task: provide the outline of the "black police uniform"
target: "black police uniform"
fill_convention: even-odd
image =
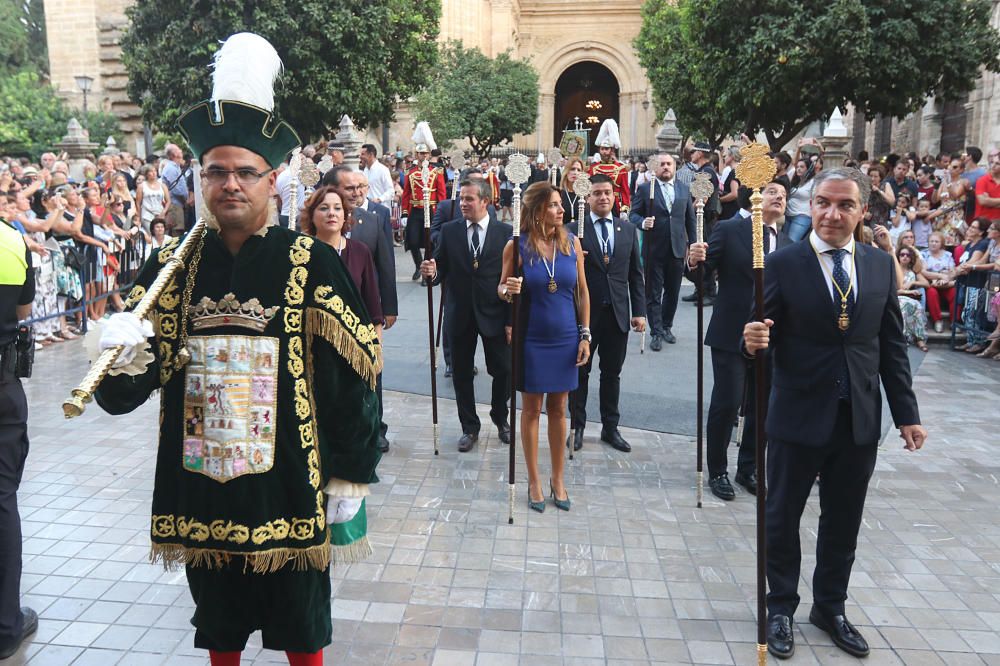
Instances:
[[[20,380],[15,374],[17,332],[18,328],[17,305],[29,305],[34,300],[35,284],[30,255],[18,231],[0,221],[0,329],[0,656],[16,648],[22,639],[25,627],[25,617],[20,608],[20,590],[22,547],[21,527],[17,504],[17,493],[29,447],[27,432],[27,402]],[[20,264],[23,255],[24,265]]]

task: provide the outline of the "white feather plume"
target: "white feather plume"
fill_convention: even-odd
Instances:
[[[412,139],[415,145],[423,144],[427,146],[428,150],[432,151],[436,149],[437,145],[434,140],[429,124],[425,121],[421,121],[417,123]]]
[[[270,112],[274,110],[274,82],[282,71],[282,62],[272,45],[264,38],[253,33],[243,32],[230,36],[215,55],[214,62],[212,102],[226,100],[237,101],[264,109]]]
[[[605,120],[600,128],[596,141],[596,145],[600,147],[613,147],[617,149],[621,149],[621,142],[619,130],[617,123],[614,119],[609,118]]]

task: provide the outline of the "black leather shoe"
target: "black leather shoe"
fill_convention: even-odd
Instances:
[[[11,644],[4,646],[0,646],[0,660],[4,660],[12,656],[18,651],[25,640],[31,635],[36,632],[38,625],[38,616],[36,612],[30,608],[22,607],[21,610],[23,617],[23,627],[20,636]]]
[[[688,295],[681,298],[681,301],[693,303],[697,301],[697,292],[695,291]]]
[[[384,435],[380,435],[379,448],[382,453],[388,452],[390,448],[390,444],[388,440]]]
[[[582,449],[584,430],[583,428],[577,428],[567,438],[567,448],[572,446],[574,452]]]
[[[672,333],[671,328],[665,328],[664,333],[660,336],[663,341],[669,344],[676,344],[676,337]]]
[[[829,634],[835,645],[849,654],[859,658],[868,656],[870,651],[867,642],[856,628],[848,621],[844,615],[830,615],[813,605],[809,615],[809,620],[813,625]]]
[[[703,306],[706,307],[711,307],[713,306],[715,301],[715,297],[711,296],[706,296],[703,300]]]
[[[628,442],[624,440],[620,433],[617,429],[612,430],[604,429],[601,433],[600,440],[609,444],[615,449],[626,453],[631,452],[631,448]]]
[[[654,334],[651,338],[650,345],[650,349],[655,352],[658,352],[662,350],[662,342],[659,336]]]
[[[509,425],[505,423],[506,424],[498,424],[497,427],[498,432],[498,436],[501,442],[505,444],[510,444],[511,440],[511,434]]]
[[[458,446],[459,452],[469,452],[478,440],[478,434],[470,433],[466,433],[459,439]]]
[[[730,482],[726,473],[724,473],[710,478],[709,485],[712,492],[715,496],[725,501],[732,501],[735,497],[735,492]]]
[[[478,374],[478,367],[474,365],[473,370],[473,376],[477,376]]]
[[[757,485],[755,473],[744,474],[738,472],[734,478],[735,482],[743,487],[750,495],[757,495]]]
[[[791,618],[786,615],[773,615],[768,619],[767,628],[767,644],[768,652],[780,659],[787,659],[793,656],[795,649]]]
[[[452,377],[453,373],[452,366],[448,364],[445,369],[444,376],[445,378],[449,378]]]
[[[421,274],[419,268],[417,268],[414,272],[411,279],[414,281],[421,279]]]

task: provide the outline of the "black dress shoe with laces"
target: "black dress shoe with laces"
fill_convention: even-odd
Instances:
[[[511,433],[510,428],[508,424],[504,423],[505,424],[497,424],[498,436],[500,440],[503,444],[510,444],[511,440]]]
[[[660,338],[665,342],[669,344],[675,344],[677,340],[675,336],[672,333],[671,328],[667,327],[664,331]]]
[[[738,472],[735,476],[734,479],[737,484],[743,487],[750,495],[757,495],[757,485],[756,476],[754,472],[746,474]]]
[[[657,334],[653,334],[651,338],[650,345],[650,349],[655,352],[658,352],[662,350],[663,343],[661,339]]]
[[[19,636],[14,641],[7,645],[0,645],[0,660],[5,660],[17,653],[21,646],[28,637],[37,631],[38,623],[38,616],[36,612],[30,608],[22,607],[21,612],[23,616],[23,625]]]
[[[809,620],[813,625],[829,634],[835,645],[852,656],[861,658],[869,655],[869,645],[857,629],[848,621],[844,615],[832,615],[825,612],[816,606],[812,606],[809,616]]]
[[[786,615],[773,615],[768,619],[767,628],[767,649],[771,654],[780,659],[787,659],[793,656],[795,649],[791,618]]]
[[[601,440],[609,444],[617,450],[628,453],[632,450],[628,442],[624,440],[620,433],[617,429],[604,429],[601,433]]]
[[[726,473],[724,473],[710,478],[709,485],[712,493],[717,497],[725,501],[732,501],[735,497],[735,492],[730,482]]]
[[[469,452],[478,440],[478,433],[465,433],[459,438],[458,447],[459,452]]]

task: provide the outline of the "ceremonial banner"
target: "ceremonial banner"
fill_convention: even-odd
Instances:
[[[576,157],[585,159],[589,147],[588,130],[577,130],[564,130],[559,149],[563,156],[568,159]]]

